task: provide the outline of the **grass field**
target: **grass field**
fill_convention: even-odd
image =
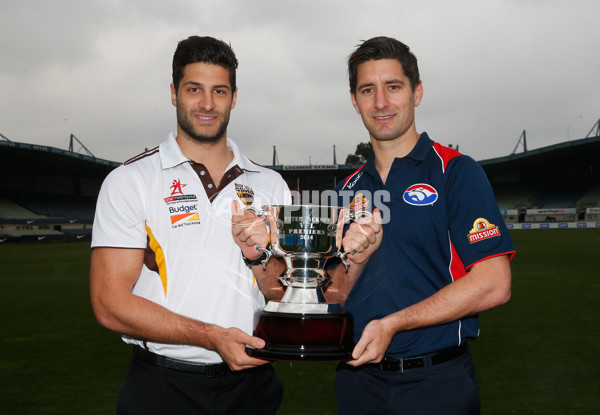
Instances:
[[[599,342],[600,326],[600,229],[550,229],[511,231],[518,252],[513,262],[513,294],[510,303],[481,315],[481,337],[470,344],[478,370],[483,413],[487,415],[502,414],[596,414],[600,409]],[[114,414],[116,398],[127,368],[131,348],[120,341],[119,336],[98,326],[93,316],[89,300],[89,245],[85,243],[62,244],[0,244],[0,380],[0,414]],[[275,366],[284,384],[285,392],[280,414],[335,414],[333,384],[335,363],[301,363],[277,362]]]

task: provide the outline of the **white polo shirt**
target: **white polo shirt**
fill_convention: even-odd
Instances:
[[[227,169],[218,189],[203,165],[194,163],[184,156],[172,133],[160,146],[130,160],[110,173],[105,180],[99,193],[92,235],[92,246],[146,249],[144,265],[132,293],[150,300],[178,314],[224,327],[237,327],[249,334],[253,331],[253,312],[266,304],[251,272],[242,261],[240,248],[233,241],[231,225],[231,206],[233,200],[256,207],[268,204],[290,204],[291,198],[287,185],[278,173],[255,164],[242,155],[234,142],[228,139],[227,144],[235,156]],[[194,362],[215,363],[223,361],[216,352],[197,347],[146,342],[148,349],[159,354]],[[141,345],[143,341],[123,336],[124,342]]]

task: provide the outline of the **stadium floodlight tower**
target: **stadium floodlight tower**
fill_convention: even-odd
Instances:
[[[598,119],[594,125],[588,133],[585,138],[600,136],[600,119]]]
[[[517,143],[511,154],[512,155],[514,155],[516,153],[517,149],[522,142],[523,146],[523,152],[527,152],[527,151],[526,130],[522,130],[524,131],[522,132],[518,142]]]
[[[276,146],[273,146],[273,157],[272,166],[274,166],[279,165],[279,161],[276,150]]]
[[[85,146],[74,134],[71,134],[70,137],[69,151],[71,152],[75,152],[74,150],[73,141],[74,143],[74,139],[88,155],[92,157],[95,157]]]

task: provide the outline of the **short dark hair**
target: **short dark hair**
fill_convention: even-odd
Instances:
[[[420,81],[419,71],[416,56],[411,52],[409,47],[403,43],[393,38],[379,36],[362,42],[352,54],[348,58],[348,70],[350,89],[352,93],[356,93],[358,66],[362,63],[372,60],[391,59],[396,59],[402,66],[404,73],[409,79],[413,92]]]
[[[229,78],[232,90],[235,91],[236,87],[236,70],[238,66],[238,61],[230,45],[211,37],[192,36],[179,42],[173,57],[172,70],[173,83],[176,91],[178,91],[179,83],[183,77],[184,69],[186,65],[199,62],[213,64],[221,66],[229,71]]]

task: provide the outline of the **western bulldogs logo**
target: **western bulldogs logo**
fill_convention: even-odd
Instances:
[[[403,195],[403,200],[407,203],[411,205],[418,206],[422,206],[431,205],[436,202],[438,198],[438,194],[435,188],[427,184],[419,183],[421,184],[415,184],[406,189]]]

